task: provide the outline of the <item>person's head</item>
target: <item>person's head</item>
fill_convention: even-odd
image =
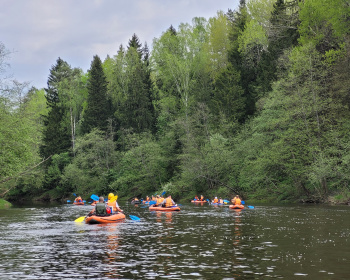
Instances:
[[[109,193],[108,196],[108,200],[111,200],[114,196],[114,194],[113,193]]]
[[[99,197],[99,202],[104,202],[104,197],[100,196],[102,197]]]
[[[217,199],[217,197],[214,198]]]
[[[236,198],[239,198],[239,195],[236,195]]]
[[[160,196],[158,195],[155,197],[160,198]]]

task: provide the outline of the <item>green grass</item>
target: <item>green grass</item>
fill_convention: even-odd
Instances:
[[[12,206],[13,205],[9,202],[2,199],[0,199],[0,209],[6,209]]]

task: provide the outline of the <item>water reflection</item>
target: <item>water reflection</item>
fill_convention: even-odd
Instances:
[[[192,204],[185,204],[179,212],[159,212],[132,205],[121,205],[126,212],[141,217],[141,222],[134,222],[129,219],[122,223],[102,225],[91,225],[73,223],[76,218],[85,215],[92,208],[88,206],[74,207],[68,205],[49,207],[29,207],[15,208],[10,211],[0,210],[1,249],[0,254],[0,279],[164,279],[289,279],[348,279],[350,274],[350,209],[344,207],[292,206],[259,206],[254,209],[232,210],[227,207],[213,207],[209,205],[198,207]]]

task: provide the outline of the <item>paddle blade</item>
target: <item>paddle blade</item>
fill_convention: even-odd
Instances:
[[[166,192],[165,190],[164,193],[163,191],[161,195],[163,196]]]
[[[67,199],[67,203],[70,203],[72,201],[68,200]]]
[[[241,204],[244,205],[245,203],[245,201],[241,201]]]
[[[136,216],[130,215],[129,216],[130,218],[135,221],[140,221],[140,218]]]
[[[156,201],[151,201],[150,200],[149,205],[152,205],[156,204]]]
[[[78,196],[74,193],[73,194],[74,196]]]
[[[95,201],[98,201],[99,199],[99,197],[98,196],[93,194],[93,196],[92,194],[90,198]]]
[[[85,216],[83,216],[78,218],[74,221],[78,223],[85,221],[83,220],[85,220]]]
[[[249,209],[254,209],[256,207],[249,205],[248,206]]]

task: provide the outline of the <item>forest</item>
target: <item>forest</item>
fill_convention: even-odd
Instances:
[[[48,201],[62,201],[76,193],[84,197],[115,192],[121,199],[140,198],[165,191],[178,200],[191,198],[197,194],[207,197],[240,195],[246,200],[291,202],[350,203],[350,2],[345,0],[242,0],[236,10],[220,11],[212,18],[193,18],[192,22],[170,27],[153,40],[151,50],[146,43],[142,44],[136,34],[131,34],[129,42],[102,60],[96,54],[92,59],[90,68],[86,73],[79,68],[73,68],[60,57],[53,61],[46,88],[39,89],[6,76],[8,51],[4,42],[0,42],[0,196],[9,201],[25,199]]]

